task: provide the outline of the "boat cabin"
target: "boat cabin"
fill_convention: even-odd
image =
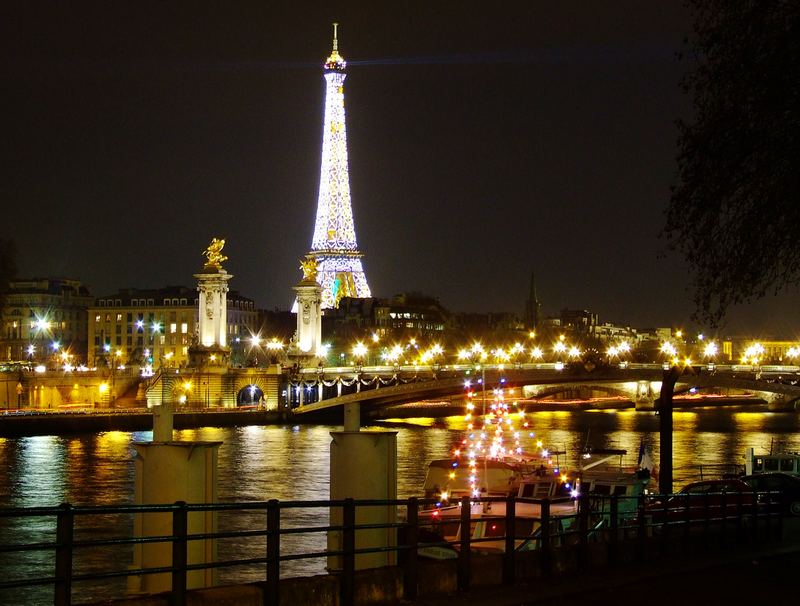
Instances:
[[[754,449],[750,448],[747,453],[745,467],[746,475],[763,473],[780,472],[796,475],[800,475],[800,453],[760,454],[758,455],[754,454]]]

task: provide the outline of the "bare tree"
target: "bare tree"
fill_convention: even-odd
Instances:
[[[683,84],[695,103],[692,121],[679,123],[678,181],[668,206],[664,231],[670,247],[684,254],[692,271],[697,320],[717,325],[731,305],[751,301],[800,284],[800,242],[797,231],[800,221],[800,21],[800,2],[793,0],[690,0],[694,21],[694,34],[688,41],[687,59],[694,63]]]

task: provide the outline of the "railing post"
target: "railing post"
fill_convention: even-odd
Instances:
[[[579,565],[579,569],[583,571],[587,570],[588,564],[588,548],[589,520],[590,506],[588,493],[581,493],[579,497],[579,550],[578,555]]]
[[[744,541],[744,515],[743,492],[739,491],[737,494],[736,508],[737,530],[737,538],[736,536],[737,543],[741,545]]]
[[[728,544],[728,538],[727,533],[729,532],[728,527],[728,504],[727,493],[720,493],[720,510],[721,526],[720,535],[723,546]]]
[[[690,535],[691,520],[691,516],[693,508],[692,504],[693,496],[695,496],[691,493],[687,493],[685,505],[684,510],[684,531],[683,535],[685,543],[689,539]]]
[[[275,499],[270,499],[267,504],[267,566],[266,570],[267,594],[267,604],[270,606],[278,606],[280,602],[280,515],[279,501]]]
[[[610,520],[610,526],[609,545],[608,558],[611,565],[615,564],[618,558],[619,530],[619,521],[618,517],[619,505],[619,495],[611,495],[610,500],[609,512]]]
[[[661,530],[661,538],[660,547],[662,556],[667,552],[667,542],[668,542],[671,529],[670,513],[672,510],[669,505],[670,497],[664,497],[662,511],[663,518]]]
[[[54,590],[54,605],[59,606],[69,606],[71,602],[72,563],[73,557],[72,551],[74,520],[73,510],[70,503],[62,503],[59,507],[59,511],[57,515],[55,563],[55,574],[56,580]]]
[[[541,524],[540,528],[541,546],[541,559],[540,561],[542,574],[546,576],[552,572],[552,551],[550,525],[550,501],[546,497],[541,503]]]
[[[757,491],[754,488],[753,495],[753,524],[751,540],[752,540],[753,544],[757,544],[759,539],[758,524],[759,526],[759,500]]]
[[[457,585],[459,591],[468,591],[470,584],[470,560],[471,508],[469,495],[461,497],[460,534],[460,546],[457,563]]]
[[[185,606],[186,602],[187,558],[188,513],[185,501],[177,501],[173,510],[172,569],[172,583],[171,606]]]
[[[709,547],[708,540],[709,538],[711,521],[710,498],[708,493],[704,493],[703,496],[704,520],[704,536],[705,540],[704,543],[707,550]]]
[[[342,606],[351,606],[354,604],[355,592],[354,582],[355,570],[355,534],[356,512],[354,500],[351,498],[346,498],[343,507],[343,519],[342,542],[343,547],[342,564],[342,575],[340,589],[340,597]]]
[[[645,557],[645,546],[647,527],[647,522],[645,506],[645,495],[643,494],[638,495],[637,512],[638,516],[637,537],[637,555],[640,562],[644,561]]]
[[[419,525],[418,514],[419,506],[417,497],[410,497],[407,505],[406,548],[406,554],[404,572],[404,598],[407,600],[415,600],[417,596],[418,570],[418,545]]]
[[[515,582],[516,526],[515,522],[516,518],[515,511],[516,497],[513,495],[509,495],[506,501],[505,534],[505,550],[503,560],[503,584],[512,584]]]

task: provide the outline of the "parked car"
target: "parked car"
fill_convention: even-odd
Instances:
[[[744,476],[742,480],[758,492],[759,502],[767,504],[768,511],[778,511],[795,516],[800,516],[800,477],[780,472],[763,473]]]
[[[648,508],[653,522],[658,523],[666,521],[673,522],[731,517],[751,511],[757,500],[756,494],[752,486],[740,479],[715,479],[694,482],[687,485],[665,502],[651,504]]]

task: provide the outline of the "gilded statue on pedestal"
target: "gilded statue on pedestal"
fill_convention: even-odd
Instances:
[[[307,280],[316,281],[317,273],[317,260],[313,257],[309,256],[304,260],[300,260],[300,268],[303,272],[303,280]]]
[[[221,254],[221,252],[225,244],[225,240],[223,239],[213,238],[210,244],[203,254],[206,256],[207,260],[205,264],[206,267],[213,267],[219,270],[222,270],[222,263],[228,259],[228,257]]]

